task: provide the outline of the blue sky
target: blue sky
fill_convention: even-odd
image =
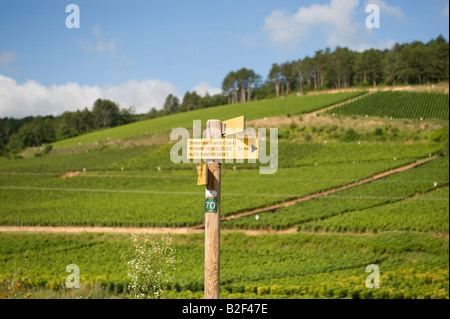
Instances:
[[[220,92],[221,82],[228,72],[243,67],[251,68],[264,77],[268,74],[272,63],[302,58],[326,47],[334,48],[338,45],[360,50],[372,47],[384,49],[396,42],[427,41],[441,34],[448,40],[449,36],[448,0],[417,1],[359,0],[289,1],[250,0],[208,1],[170,1],[38,0],[0,0],[0,117],[55,114],[91,106],[97,97],[109,98],[120,103],[121,107],[134,106],[138,113],[146,112],[152,107],[160,108],[167,94],[172,93],[182,97],[186,91],[197,90],[201,95],[208,91],[212,94]],[[380,29],[365,28],[366,7],[371,2],[380,7]],[[68,15],[65,10],[69,3],[78,5],[80,12],[80,28],[67,29],[65,22]]]

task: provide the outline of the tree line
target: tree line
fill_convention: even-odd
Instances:
[[[240,103],[260,98],[288,95],[292,92],[302,93],[324,89],[337,89],[342,88],[376,86],[380,84],[391,85],[400,85],[435,83],[449,80],[449,44],[442,35],[425,43],[418,41],[401,44],[397,43],[390,49],[381,50],[375,49],[369,49],[362,52],[353,51],[345,47],[338,47],[333,51],[328,48],[316,51],[313,57],[307,56],[301,59],[272,64],[267,79],[263,82],[261,76],[246,68],[229,72],[223,80],[222,85],[223,94],[227,97],[228,104]]]
[[[207,93],[204,97],[200,96],[196,91],[189,92],[189,91],[185,93],[181,103],[179,98],[173,94],[169,94],[166,99],[163,106],[162,110],[158,111],[153,107],[150,111],[150,118],[177,113],[195,110],[214,106],[223,105],[227,103],[227,99],[223,94],[218,94],[211,96]]]
[[[336,47],[334,51],[329,48],[316,51],[314,55],[279,64],[273,63],[265,80],[252,69],[242,68],[238,70],[229,72],[222,81],[222,95],[207,96],[202,98],[195,92],[187,92],[181,101],[171,94],[167,97],[163,109],[159,113],[163,115],[193,110],[216,105],[241,103],[264,98],[280,97],[295,92],[301,94],[311,91],[356,87],[375,87],[380,84],[391,85],[399,85],[436,83],[449,80],[449,42],[440,34],[436,39],[433,39],[426,43],[419,41],[401,44],[397,43],[390,49],[381,50],[372,48],[361,52],[351,50],[345,47]]]
[[[95,130],[113,127],[133,122],[138,120],[133,108],[121,109],[116,103],[106,99],[97,99],[93,105],[92,110],[86,109],[72,112],[68,111],[59,116],[31,116],[20,119],[8,118],[0,118],[0,156],[3,155],[15,154],[27,147],[39,146],[72,137],[91,132]]]
[[[146,119],[150,119],[175,113],[188,111],[196,109],[226,104],[227,100],[221,93],[210,97],[207,93],[203,98],[194,91],[186,93],[181,104],[178,98],[171,94],[167,97],[162,109],[158,110],[154,107],[146,114],[136,114],[133,107],[121,109],[118,104],[107,99],[97,99],[93,105],[91,111],[87,108],[73,112],[67,111],[59,116],[29,116],[21,119],[9,118],[0,118],[0,156],[5,156],[15,155],[25,148],[30,147],[40,146],[94,131],[122,125]]]

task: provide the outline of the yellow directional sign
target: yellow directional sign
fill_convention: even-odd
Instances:
[[[207,175],[208,169],[206,164],[205,164],[198,166],[197,169],[198,174],[197,185],[206,185],[207,183]]]
[[[194,159],[213,160],[220,159],[224,160],[228,159],[230,160],[243,159],[258,159],[258,139],[245,137],[240,138],[234,137],[233,138],[213,139],[188,139],[187,142],[188,150],[187,159]]]
[[[241,116],[234,118],[224,121],[222,121],[222,135],[225,136],[244,132],[246,127],[245,126],[245,116]]]

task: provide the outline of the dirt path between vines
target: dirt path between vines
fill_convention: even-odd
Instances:
[[[0,232],[34,232],[57,233],[80,233],[84,232],[93,233],[131,233],[140,232],[150,234],[192,234],[204,232],[204,224],[191,227],[181,227],[177,228],[169,227],[149,227],[145,228],[135,227],[109,227],[69,226],[14,226],[0,225]],[[224,217],[220,220],[225,221],[266,212],[273,212],[279,209],[294,205],[300,202],[309,200],[324,196],[350,188],[374,181],[381,178],[403,171],[422,165],[435,159],[435,157],[430,157],[403,166],[380,173],[368,178],[349,184],[314,194],[309,195],[285,202],[256,209],[229,216]],[[248,235],[277,234],[291,234],[297,232],[297,226],[282,230],[260,229],[255,230],[235,229],[221,229],[221,233],[236,232],[241,232]]]
[[[359,181],[335,188],[325,191],[314,194],[304,196],[296,199],[273,205],[264,207],[241,213],[224,217],[220,220],[222,221],[231,220],[247,216],[265,212],[273,212],[279,209],[291,206],[301,202],[313,199],[324,196],[360,185],[403,171],[422,165],[435,159],[437,157],[431,157],[424,159],[393,169],[377,174],[369,178],[364,179]],[[194,229],[204,228],[204,225],[194,226]]]
[[[153,234],[172,235],[204,233],[204,229],[198,229],[186,227],[174,228],[168,228],[151,227],[147,228],[131,227],[111,227],[67,226],[0,226],[0,232],[32,232],[55,233],[121,233],[125,234],[138,233]],[[242,229],[221,229],[221,233],[225,234],[228,233],[241,232],[247,235],[278,234],[292,234],[297,232],[297,226],[282,230],[273,230],[267,229],[263,230],[249,229],[248,230]]]

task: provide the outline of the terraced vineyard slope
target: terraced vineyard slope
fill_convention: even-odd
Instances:
[[[365,97],[339,107],[329,110],[328,115],[333,113],[350,116],[352,115],[400,118],[417,119],[417,120],[432,119],[449,120],[449,94],[432,92],[414,92],[392,91],[378,92],[370,94]]]

